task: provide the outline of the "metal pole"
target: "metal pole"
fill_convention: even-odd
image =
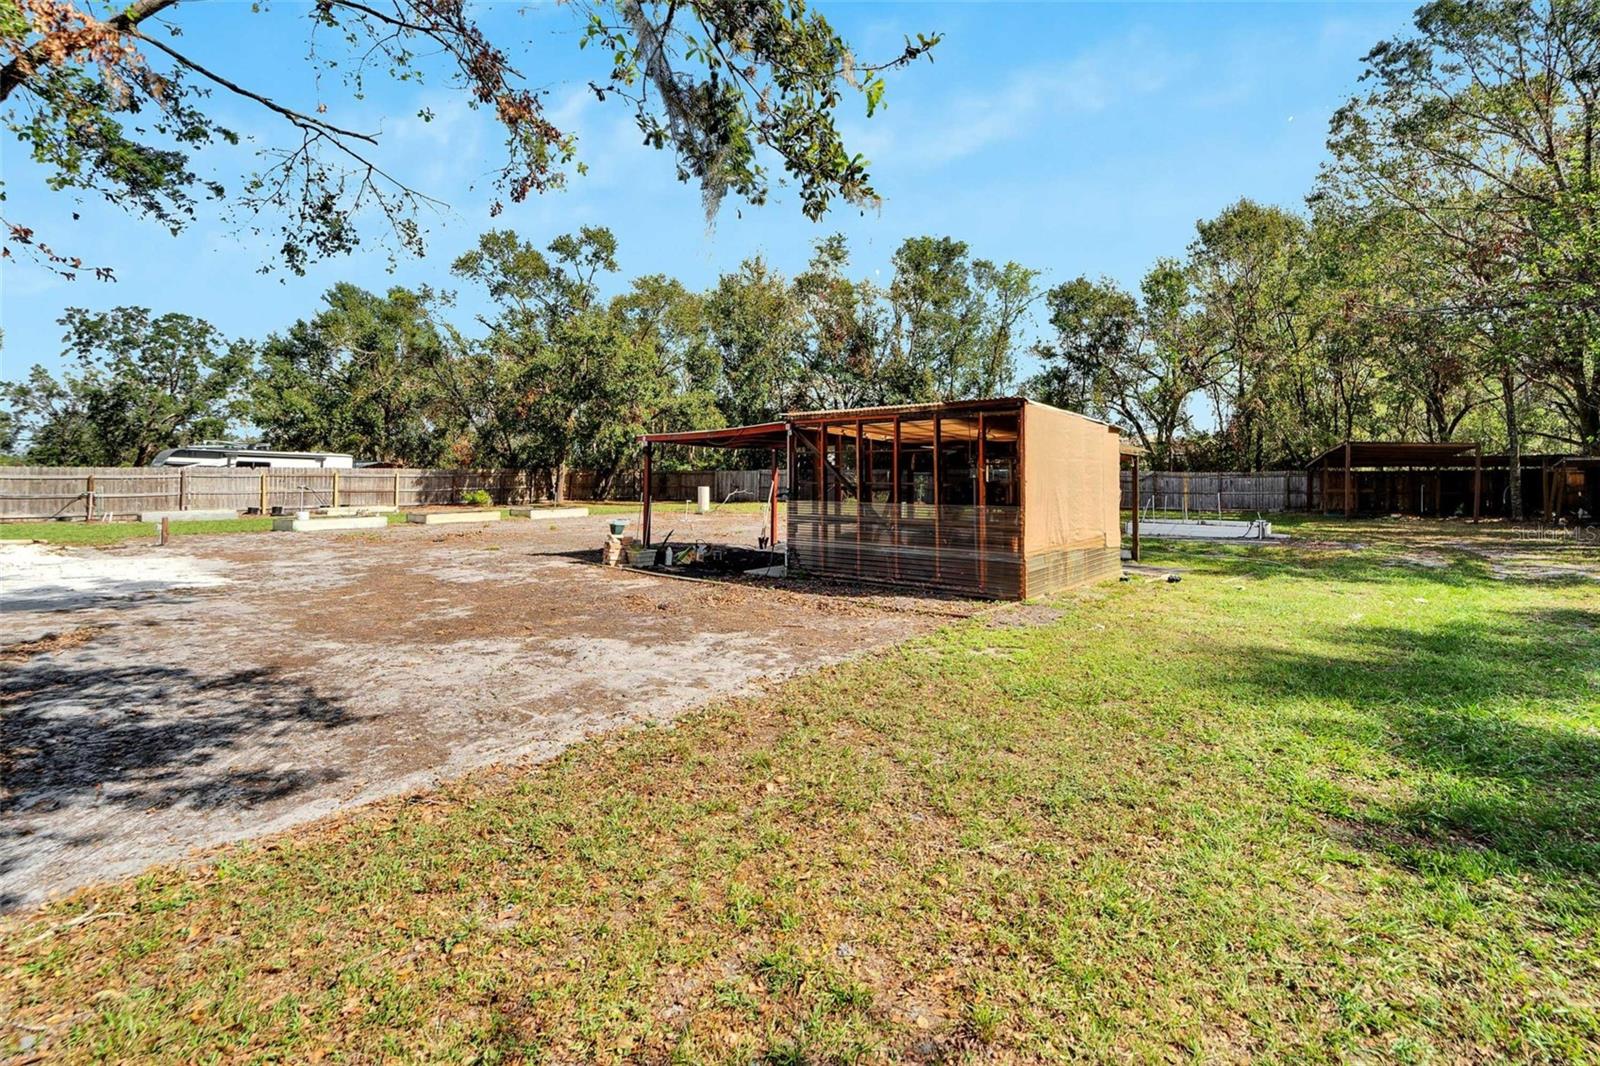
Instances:
[[[1141,558],[1139,500],[1139,460],[1136,454],[1131,456],[1132,466],[1131,472],[1134,489],[1134,495],[1131,524],[1131,561],[1138,562]]]
[[[642,529],[643,547],[648,548],[651,542],[651,487],[652,443],[646,442],[644,448],[642,470]]]
[[[771,456],[771,477],[769,495],[769,530],[768,549],[770,553],[776,553],[778,542],[778,524],[777,509],[779,501],[779,478],[778,451],[774,449]]]
[[[1353,509],[1352,491],[1353,487],[1352,460],[1352,445],[1348,439],[1345,443],[1344,498],[1344,514],[1347,518],[1351,516]]]
[[[1481,513],[1481,486],[1482,480],[1481,457],[1481,445],[1477,445],[1474,450],[1473,512],[1473,522],[1479,522]]]

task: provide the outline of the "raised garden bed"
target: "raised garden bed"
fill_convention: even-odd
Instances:
[[[291,515],[272,518],[272,530],[277,531],[314,532],[331,532],[378,528],[385,528],[388,524],[386,517],[380,514],[368,515],[337,515],[313,514],[303,519]]]
[[[409,510],[406,517],[408,523],[431,525],[493,522],[501,520],[503,514],[496,508],[487,508],[438,507]]]
[[[539,519],[556,519],[586,517],[589,513],[589,509],[585,507],[551,506],[526,506],[509,508],[511,517]]]
[[[158,523],[164,518],[174,522],[231,520],[239,517],[239,511],[232,509],[209,509],[207,510],[175,510],[142,512],[138,513],[138,521],[148,523]]]

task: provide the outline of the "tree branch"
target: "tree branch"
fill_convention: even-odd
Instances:
[[[49,38],[39,41],[15,57],[0,70],[0,102],[6,100],[14,90],[30,81],[42,65],[49,65]],[[120,33],[138,36],[137,28],[140,23],[163,10],[176,4],[179,0],[136,0],[103,24]],[[58,62],[63,57],[51,57]]]

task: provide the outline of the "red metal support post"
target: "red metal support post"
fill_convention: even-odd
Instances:
[[[648,548],[651,542],[652,452],[652,443],[645,442],[642,465],[642,532],[643,546]]]
[[[942,576],[940,547],[942,490],[941,485],[941,465],[942,427],[940,414],[935,413],[932,420],[933,430],[932,473],[933,505],[933,570],[936,581]]]
[[[985,444],[986,426],[986,415],[980,411],[977,418],[976,477],[975,493],[977,522],[978,570],[979,587],[987,590],[987,497],[985,464],[986,458]]]
[[[901,457],[901,416],[897,413],[894,418],[890,481],[890,502],[892,510],[891,529],[893,572],[896,581],[900,575],[900,555],[901,543],[899,529],[899,521],[901,510],[901,501],[899,491],[901,475],[900,469]]]
[[[776,449],[772,450],[771,470],[771,478],[769,494],[769,533],[768,548],[769,552],[776,552],[778,544],[778,524],[777,509],[779,502],[779,474],[778,453]]]

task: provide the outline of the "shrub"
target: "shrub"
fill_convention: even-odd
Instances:
[[[494,500],[488,491],[481,489],[473,489],[463,493],[461,498],[462,504],[474,506],[491,506]]]

